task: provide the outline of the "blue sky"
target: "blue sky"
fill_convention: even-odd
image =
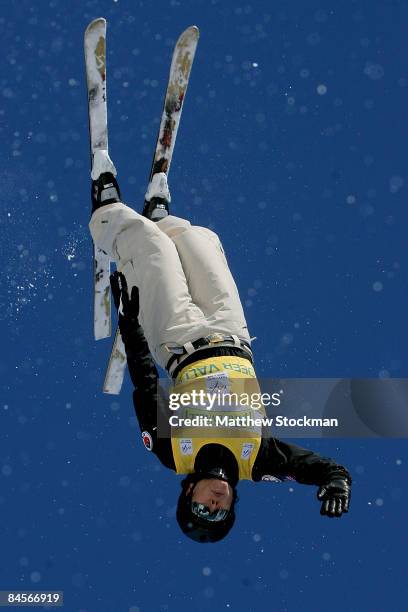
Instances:
[[[143,450],[134,416],[129,379],[118,399],[100,393],[110,346],[109,340],[95,344],[92,333],[92,247],[87,227],[90,209],[88,124],[83,59],[83,32],[90,20],[103,15],[108,21],[108,88],[110,152],[118,169],[123,200],[141,210],[174,42],[183,29],[196,23],[201,35],[170,173],[174,213],[216,230],[221,237],[243,301],[254,344],[257,372],[263,377],[406,377],[406,147],[408,143],[407,3],[394,1],[292,2],[194,0],[30,2],[4,2],[0,12],[3,48],[0,80],[1,194],[1,243],[4,250],[0,321],[6,349],[0,358],[1,389],[0,474],[0,589],[63,589],[67,610],[78,612],[223,610],[241,612],[316,610],[398,610],[406,592],[405,512],[407,447],[404,439],[375,440],[343,439],[300,441],[348,466],[355,480],[350,514],[335,522],[320,516],[315,487],[241,483],[236,528],[223,543],[205,548],[183,538],[174,519],[180,480]]]

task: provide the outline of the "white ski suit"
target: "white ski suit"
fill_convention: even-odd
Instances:
[[[215,333],[236,337],[250,344],[246,322],[236,285],[230,271],[218,236],[211,230],[197,226],[192,226],[189,221],[170,215],[156,223],[144,217],[122,203],[113,203],[101,207],[93,213],[89,226],[94,243],[109,255],[116,264],[118,270],[125,275],[130,293],[132,287],[137,286],[139,290],[140,308],[139,319],[152,354],[159,365],[165,368],[172,354],[168,349],[187,345],[187,350],[191,353],[191,342]]]

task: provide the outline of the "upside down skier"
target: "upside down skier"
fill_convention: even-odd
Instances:
[[[112,294],[119,311],[119,327],[126,351],[128,368],[134,386],[133,401],[144,444],[167,468],[184,475],[177,507],[177,520],[183,532],[197,542],[216,542],[226,536],[235,521],[236,487],[240,479],[281,481],[286,479],[317,486],[322,516],[339,517],[349,509],[351,477],[346,468],[307,449],[262,435],[262,431],[243,427],[231,433],[225,426],[210,434],[204,429],[182,428],[166,437],[157,436],[158,414],[168,414],[168,405],[157,386],[158,376],[156,363],[168,372],[176,391],[209,389],[214,382],[230,390],[243,389],[259,390],[253,363],[251,342],[238,292],[218,236],[208,229],[191,225],[188,221],[169,214],[167,181],[164,172],[156,175],[143,216],[121,202],[119,186],[113,173],[104,172],[92,184],[93,211],[90,228],[94,243],[115,261],[118,270],[111,277]]]

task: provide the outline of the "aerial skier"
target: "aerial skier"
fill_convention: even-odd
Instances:
[[[277,481],[291,479],[301,483],[319,486],[318,497],[322,503],[321,514],[339,518],[349,507],[351,476],[345,468],[308,450],[241,428],[240,437],[231,437],[227,431],[218,430],[216,439],[184,428],[170,438],[157,436],[158,412],[168,409],[157,386],[158,374],[155,362],[167,371],[174,381],[174,390],[182,393],[186,388],[209,389],[206,379],[214,380],[214,371],[224,388],[228,383],[231,393],[246,379],[255,380],[250,338],[236,287],[230,272],[218,237],[210,230],[192,225],[187,221],[167,214],[156,223],[121,203],[118,184],[114,176],[106,173],[93,183],[94,207],[90,227],[94,243],[111,255],[119,271],[112,274],[111,281],[115,303],[119,308],[119,328],[126,350],[128,368],[134,387],[133,400],[145,447],[157,455],[162,464],[180,474],[186,474],[177,508],[177,519],[185,534],[200,542],[217,541],[226,535],[234,523],[235,513],[236,485],[240,479]]]
[[[115,262],[117,270],[110,278],[113,297],[118,310],[120,334],[125,347],[128,369],[134,386],[133,401],[145,448],[154,453],[164,466],[183,476],[176,514],[181,529],[190,538],[201,543],[219,541],[227,535],[235,521],[238,480],[271,481],[295,480],[300,483],[317,486],[322,516],[339,517],[349,509],[351,477],[346,468],[309,450],[266,436],[261,427],[250,426],[206,428],[187,424],[169,428],[168,435],[158,435],[159,421],[168,422],[171,415],[166,397],[158,385],[159,376],[156,365],[166,370],[172,382],[172,390],[178,394],[202,391],[243,392],[257,393],[259,388],[253,364],[251,341],[238,292],[218,236],[212,231],[170,214],[170,199],[167,177],[175,133],[173,120],[170,131],[160,135],[142,215],[122,203],[116,172],[108,154],[107,141],[98,147],[92,147],[92,211],[90,229],[96,250]],[[169,128],[169,116],[178,123],[188,78],[176,104],[170,112],[166,97],[163,126]],[[240,414],[250,414],[252,409],[239,405],[231,409]],[[194,413],[207,414],[208,406],[200,406]],[[265,414],[261,407],[256,414]],[[181,414],[189,414],[188,407]]]

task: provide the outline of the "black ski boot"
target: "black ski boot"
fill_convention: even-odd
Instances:
[[[168,203],[165,199],[155,197],[145,204],[142,215],[156,222],[165,217],[169,214],[169,207]]]
[[[169,203],[171,199],[167,181],[167,176],[164,172],[154,173],[149,184],[147,192],[145,196],[145,202],[143,212],[143,216],[144,216],[156,222],[165,217],[169,214]]]
[[[121,202],[120,190],[116,179],[113,174],[109,172],[105,172],[100,175],[98,179],[92,182],[91,198],[92,200],[92,213],[97,209],[105,205],[118,202]]]

